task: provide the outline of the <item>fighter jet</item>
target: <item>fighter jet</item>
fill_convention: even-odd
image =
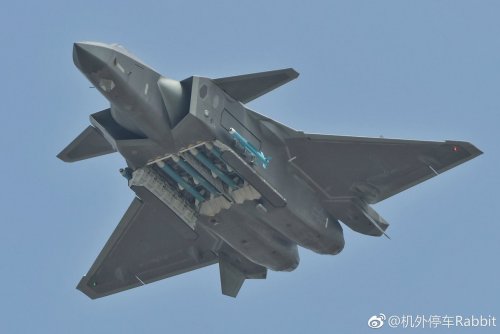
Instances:
[[[76,66],[110,103],[109,108],[90,115],[90,125],[57,156],[67,163],[118,152],[127,164],[120,171],[135,194],[133,201],[88,272],[76,288],[94,299],[218,263],[223,294],[236,297],[245,279],[265,279],[268,271],[293,271],[299,264],[298,246],[323,254],[337,255],[344,247],[343,226],[369,236],[383,236],[390,225],[370,206],[473,158],[483,153],[468,142],[454,141],[440,142],[311,134],[292,129],[274,120],[249,109],[245,104],[298,77],[298,73],[291,68],[215,79],[195,76],[179,81],[163,76],[117,44],[84,42],[73,44],[73,59]]]

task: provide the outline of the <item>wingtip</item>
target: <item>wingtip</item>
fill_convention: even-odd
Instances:
[[[56,155],[57,158],[64,162],[70,163],[68,162],[74,162],[67,156],[68,155],[63,152],[65,151],[63,151]]]
[[[294,79],[298,77],[301,74],[293,68],[288,68],[288,69],[290,73],[290,77]]]
[[[469,159],[475,158],[476,157],[482,154],[484,154],[484,152],[479,149],[473,144],[469,142],[461,141],[445,141],[451,145],[455,145],[464,150],[469,154]]]
[[[461,143],[465,150],[466,149],[471,155],[472,156],[478,156],[484,153],[484,152],[479,149],[473,144],[469,142],[463,142]]]
[[[88,297],[93,300],[99,298],[98,294],[93,290],[92,290],[88,284],[88,280],[86,276],[83,276],[76,287],[77,291],[78,290],[84,294]]]
[[[484,154],[484,152],[473,145],[471,144],[472,147],[474,151],[472,152],[474,156],[478,156]]]
[[[473,158],[483,154],[484,152],[477,148],[476,146],[469,142],[464,142],[463,145],[464,147],[470,155],[472,159]]]

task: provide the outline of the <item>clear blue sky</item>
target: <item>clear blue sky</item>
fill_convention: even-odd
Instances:
[[[0,249],[0,333],[370,333],[366,320],[374,314],[500,315],[499,270],[500,236],[498,219],[500,95],[500,1],[490,1],[304,1],[83,1],[10,1],[0,9],[2,156],[0,167],[2,177]],[[292,273],[270,273],[265,281],[247,281],[236,300],[220,295],[218,267],[213,266],[95,301],[74,289],[81,276],[87,271],[134,196],[117,170],[125,164],[119,155],[111,155],[73,164],[64,164],[54,156],[88,125],[88,114],[107,108],[107,103],[72,64],[72,42],[84,40],[118,42],[166,76],[179,79],[194,75],[219,77],[294,66],[301,76],[295,81],[251,103],[253,109],[297,129],[309,132],[435,140],[453,139],[471,141],[486,154],[375,206],[377,210],[390,224],[390,240],[359,235],[345,228],[346,247],[339,256],[322,256],[301,249],[301,266]],[[387,328],[378,332],[398,332]]]

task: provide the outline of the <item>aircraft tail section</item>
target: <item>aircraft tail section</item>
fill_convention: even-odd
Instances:
[[[291,68],[284,69],[236,76],[214,79],[213,82],[235,99],[243,103],[249,102],[265,94],[298,77],[299,73]]]
[[[56,156],[64,162],[73,162],[111,153],[115,152],[115,150],[111,145],[97,129],[92,126],[89,126],[79,135],[65,148]]]

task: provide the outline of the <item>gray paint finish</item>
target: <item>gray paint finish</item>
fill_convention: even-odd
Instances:
[[[389,224],[370,206],[481,154],[472,144],[458,141],[434,142],[306,134],[292,129],[247,108],[244,104],[296,78],[299,73],[288,69],[217,79],[193,77],[181,81],[165,78],[119,46],[100,43],[75,43],[73,57],[75,64],[110,103],[110,108],[90,116],[91,125],[57,156],[64,161],[71,162],[119,151],[128,165],[123,172],[131,188],[137,195],[93,265],[77,287],[91,298],[97,298],[219,262],[223,294],[235,297],[246,279],[266,278],[267,270],[290,271],[299,265],[298,245],[322,254],[337,254],[345,247],[341,222],[353,230],[366,235],[377,236],[384,234]],[[259,164],[249,149],[234,141],[229,132],[229,127],[238,132],[254,147],[272,159],[267,169]],[[183,168],[187,164],[205,179],[200,182]],[[145,175],[140,186],[133,182],[140,175]],[[161,173],[165,165],[170,174]]]

